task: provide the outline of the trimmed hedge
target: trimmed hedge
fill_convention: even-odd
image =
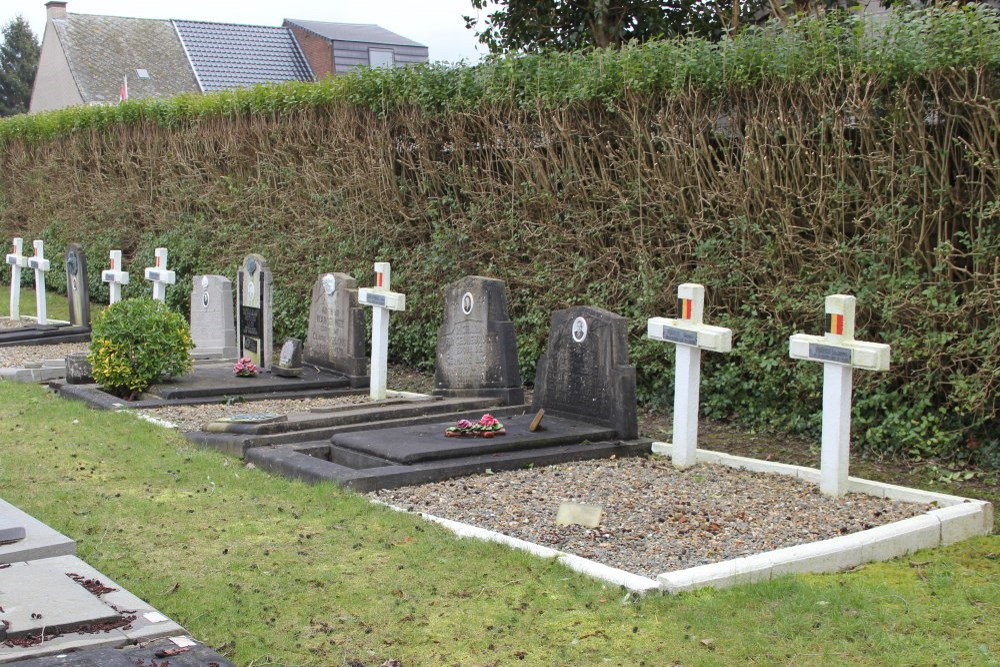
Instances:
[[[757,29],[717,44],[696,40],[654,43],[613,51],[499,59],[474,67],[369,71],[316,84],[294,84],[163,101],[74,109],[0,121],[0,165],[0,210],[5,232],[45,238],[53,254],[71,240],[83,242],[92,258],[91,286],[104,298],[98,272],[108,249],[121,247],[135,276],[151,264],[153,247],[167,245],[180,286],[167,291],[171,307],[186,310],[191,275],[207,271],[232,276],[245,253],[263,253],[275,270],[276,335],[304,335],[311,284],[322,271],[343,270],[369,285],[373,260],[393,261],[394,285],[408,294],[408,312],[393,319],[392,355],[411,364],[431,365],[444,283],[474,272],[507,280],[525,377],[530,378],[544,345],[550,311],[580,302],[598,305],[628,316],[643,401],[670,401],[673,363],[670,346],[643,340],[646,317],[672,313],[677,283],[695,280],[708,285],[707,321],[735,329],[733,354],[706,356],[701,402],[706,415],[815,433],[819,425],[820,366],[787,359],[787,336],[795,331],[822,332],[824,295],[845,290],[858,296],[858,337],[893,344],[892,372],[856,374],[854,444],[882,453],[1000,460],[997,394],[1000,372],[1000,149],[997,144],[1000,73],[1000,21],[994,11],[967,8],[897,14],[879,30],[840,15]],[[126,294],[147,293],[149,286],[135,279]]]

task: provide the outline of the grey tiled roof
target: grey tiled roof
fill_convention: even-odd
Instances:
[[[107,16],[68,14],[65,19],[57,19],[52,21],[84,103],[119,101],[123,76],[128,76],[129,99],[170,96],[185,92],[198,92],[198,86],[175,31],[168,21]],[[146,69],[149,74],[149,79],[139,79],[136,69]]]
[[[374,24],[337,23],[292,19],[284,19],[285,25],[289,24],[303,28],[320,36],[332,40],[362,42],[407,46],[425,47],[426,46]]]
[[[174,20],[173,24],[176,28],[203,90],[207,92],[270,82],[274,83],[291,80],[313,81],[312,71],[288,28]]]

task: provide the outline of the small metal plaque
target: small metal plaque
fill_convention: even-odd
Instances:
[[[241,334],[245,336],[257,337],[261,337],[261,309],[248,306],[241,306],[240,310],[241,330]]]
[[[809,357],[816,360],[851,365],[853,356],[852,352],[849,348],[845,348],[834,346],[820,344],[810,343],[809,348]]]
[[[693,346],[697,346],[697,332],[664,325],[661,336],[664,340],[676,343]]]
[[[152,269],[147,269],[147,278],[152,281],[159,282],[165,282],[162,274],[160,270]]]
[[[386,299],[384,295],[372,293],[368,293],[365,302],[370,305],[385,306],[386,302]]]

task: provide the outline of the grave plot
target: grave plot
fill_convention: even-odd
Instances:
[[[391,488],[493,470],[503,470],[575,460],[640,455],[650,452],[651,441],[638,439],[635,396],[635,371],[627,359],[626,324],[624,318],[599,308],[577,307],[553,313],[547,351],[540,360],[532,406],[496,409],[487,416],[480,410],[451,414],[447,420],[374,425],[368,428],[334,434],[328,442],[308,442],[247,449],[246,458],[263,468],[288,476],[317,481],[326,479],[357,490]],[[504,363],[484,362],[489,336],[483,334],[478,345],[468,345],[458,355],[467,357],[467,364],[478,358],[485,368],[505,368]],[[448,335],[439,344],[439,358],[452,348]],[[459,309],[474,310],[465,296],[464,290],[457,300]],[[458,385],[467,391],[468,372],[460,372]],[[438,374],[439,390],[448,373],[447,368]],[[470,334],[466,328],[450,329],[464,338]],[[483,332],[497,331],[483,323]],[[510,348],[497,348],[507,354]]]
[[[91,649],[18,661],[19,667],[135,667],[139,666],[200,667],[212,666],[219,667],[236,667],[233,663],[212,649],[186,636],[181,636],[145,642],[141,645],[112,648]]]
[[[0,499],[0,565],[51,557],[75,554],[75,541],[60,533],[14,506]]]
[[[86,256],[79,244],[68,244],[65,260],[70,321],[51,320],[47,315],[47,306],[45,298],[45,275],[50,269],[51,263],[44,255],[44,243],[40,240],[33,241],[34,255],[29,257],[22,255],[23,240],[15,237],[12,253],[6,255],[6,261],[11,267],[10,315],[0,327],[0,347],[57,344],[90,341],[90,316],[89,287],[86,268]],[[36,318],[29,318],[20,316],[20,285],[22,267],[34,270],[36,289]]]
[[[60,654],[72,649],[124,646],[159,638],[184,634],[183,628],[82,561],[74,556],[59,556],[26,562],[17,562],[0,570],[0,626],[0,662],[15,662],[26,658]]]
[[[523,390],[517,364],[517,350],[513,327],[507,314],[505,286],[502,281],[480,277],[466,277],[446,287],[444,322],[438,333],[436,387],[435,396],[404,394],[383,389],[387,397],[364,405],[344,405],[287,415],[248,415],[207,424],[201,432],[186,433],[190,440],[242,456],[247,449],[286,443],[311,443],[305,448],[326,447],[332,435],[368,428],[374,422],[400,426],[463,418],[468,410],[479,410],[479,416],[494,406],[523,403]],[[363,323],[358,317],[342,318],[336,314],[349,308],[351,313],[360,313],[358,306],[337,295],[338,285],[353,291],[357,283],[342,274],[326,274],[313,289],[313,314],[309,329],[333,332],[332,341],[310,335],[306,342],[305,360],[325,366],[363,373]],[[387,281],[383,272],[381,288],[371,289],[363,299],[372,304],[386,298]],[[335,323],[338,319],[354,324],[342,332]],[[381,306],[373,306],[377,318]],[[386,270],[382,262],[377,267]]]
[[[358,291],[353,279],[336,279],[337,274],[328,274],[320,278],[315,289],[309,329],[313,339],[307,341],[305,356],[296,342],[285,345],[288,353],[272,364],[272,344],[271,273],[264,259],[256,254],[244,259],[238,275],[235,325],[231,282],[221,276],[195,275],[191,297],[191,332],[196,346],[193,355],[198,361],[190,372],[179,378],[171,378],[149,388],[139,400],[127,401],[104,391],[89,378],[57,380],[52,384],[61,395],[80,400],[100,409],[151,408],[182,404],[219,403],[236,399],[247,401],[362,394],[367,382],[367,359],[364,355],[364,331],[363,312],[358,306]],[[173,279],[173,272],[165,271],[166,249],[158,249],[157,266],[146,270],[160,299]],[[248,360],[240,363],[241,372],[236,374],[235,357]]]

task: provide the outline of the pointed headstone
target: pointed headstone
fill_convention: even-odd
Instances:
[[[223,276],[215,275],[194,275],[190,302],[191,324],[191,333],[195,348],[192,353],[195,357],[208,358],[233,359],[237,357],[237,340],[234,316],[232,281]]]
[[[524,395],[518,364],[517,343],[513,325],[508,316],[504,281],[478,276],[467,276],[446,287],[444,322],[438,330],[434,395],[458,397],[474,396],[495,397],[505,404],[523,403]]]
[[[272,286],[272,274],[265,259],[261,255],[251,254],[246,256],[238,272],[237,287],[237,343],[239,357],[249,357],[262,371],[270,369],[273,353]]]
[[[532,402],[532,411],[543,409],[549,414],[578,419],[582,422],[602,424],[615,429],[617,436],[628,441],[638,437],[635,367],[628,363],[627,323],[624,317],[596,307],[580,306],[556,311],[552,315],[546,354],[539,359]]]
[[[335,371],[347,376],[352,387],[363,387],[369,384],[368,363],[365,341],[364,309],[358,304],[358,286],[355,278],[343,273],[328,273],[321,276],[313,286],[307,333],[304,348],[304,362],[323,368]]]

